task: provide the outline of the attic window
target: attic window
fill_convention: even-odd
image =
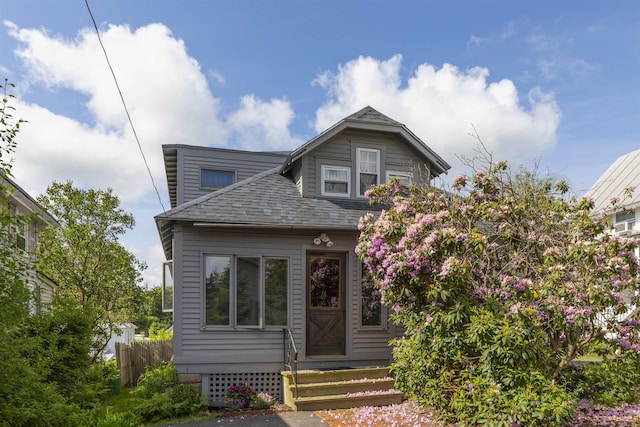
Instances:
[[[380,173],[380,151],[375,149],[358,148],[356,152],[357,170],[357,178],[358,196],[364,196],[366,191],[372,186],[380,183],[379,175]]]
[[[349,167],[332,166],[322,165],[322,195],[335,196],[350,196],[350,182],[351,172]]]
[[[389,182],[394,178],[398,179],[403,186],[410,186],[412,182],[412,177],[411,173],[407,172],[393,171],[387,171],[386,176],[386,181]]]
[[[233,171],[218,170],[206,169],[201,169],[201,187],[206,188],[220,188],[228,186],[234,183],[235,179],[235,172]]]

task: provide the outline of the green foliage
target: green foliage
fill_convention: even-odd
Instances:
[[[162,287],[155,287],[143,291],[141,310],[140,311],[141,317],[138,318],[132,321],[138,327],[137,332],[149,335],[149,332],[152,327],[157,331],[170,326],[173,320],[173,316],[171,312],[162,312]]]
[[[573,366],[564,380],[568,389],[573,389],[580,398],[588,399],[597,404],[614,407],[626,403],[640,403],[640,357],[633,351],[610,357],[605,357],[601,363],[597,362]]]
[[[259,392],[256,397],[256,400],[254,406],[257,409],[269,409],[271,406],[275,401],[275,399],[269,394],[265,392]]]
[[[148,367],[139,381],[135,395],[144,399],[132,410],[146,421],[154,421],[194,414],[201,408],[204,402],[197,392],[190,386],[177,383],[177,372],[173,364],[166,364],[160,367]]]
[[[70,415],[65,425],[71,427],[139,427],[143,426],[142,419],[136,414],[131,411],[117,412],[108,410],[98,407],[91,410],[77,412]]]
[[[134,409],[145,421],[152,422],[167,419],[195,414],[203,404],[198,394],[194,389],[187,385],[181,384],[177,384],[168,389],[167,392],[154,394],[151,398],[146,399]]]
[[[160,327],[156,324],[152,324],[149,330],[149,335],[148,337],[150,341],[161,341],[172,340],[173,336],[172,332],[167,330],[163,327]]]
[[[47,229],[42,233],[38,250],[39,270],[58,283],[57,298],[63,299],[67,305],[80,309],[91,317],[94,337],[93,350],[94,360],[97,360],[118,325],[137,317],[143,290],[137,285],[141,280],[141,271],[146,267],[119,243],[119,237],[134,226],[133,216],[119,208],[119,200],[111,191],[83,190],[74,187],[71,182],[63,183],[54,182],[47,189],[46,194],[38,198],[39,203],[58,219],[62,226]]]
[[[163,393],[170,387],[178,383],[178,378],[177,371],[174,364],[170,363],[165,363],[158,367],[147,366],[144,373],[143,373],[138,382],[138,386],[135,392],[137,396],[144,398],[150,398],[155,394]]]
[[[638,240],[604,233],[608,226],[605,220],[592,214],[593,202],[568,196],[566,184],[527,170],[513,174],[504,162],[493,163],[489,160],[471,176],[457,176],[453,189],[447,192],[428,187],[407,187],[394,183],[376,187],[368,193],[372,203],[386,206],[379,216],[368,215],[361,221],[359,242],[356,251],[371,272],[385,302],[392,308],[392,319],[405,327],[405,338],[395,341],[393,370],[397,378],[397,387],[425,404],[436,406],[444,420],[467,425],[564,425],[573,415],[579,394],[595,393],[605,402],[637,400],[638,376],[617,374],[638,365],[626,356],[610,360],[575,377],[582,383],[572,389],[564,379],[573,360],[598,345],[600,354],[614,354],[615,350],[640,353],[640,325],[639,312],[621,321],[630,304],[640,303],[640,265],[634,253]]]

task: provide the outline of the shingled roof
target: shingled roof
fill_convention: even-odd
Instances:
[[[302,197],[294,182],[290,178],[280,175],[277,167],[250,178],[181,205],[156,218],[161,220],[194,222],[224,225],[243,225],[280,228],[285,227],[293,229],[326,228],[357,230],[358,219],[364,214],[363,208],[366,202],[343,206],[328,200]]]

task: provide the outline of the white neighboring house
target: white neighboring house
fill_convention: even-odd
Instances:
[[[640,149],[619,157],[597,181],[585,195],[595,201],[594,214],[606,214],[612,227],[611,232],[618,235],[631,236],[640,236],[640,230],[640,191]],[[616,210],[612,209],[612,203],[615,200],[619,201]],[[633,189],[630,199],[625,195],[626,191]],[[638,254],[638,248],[635,253]]]
[[[27,284],[33,294],[34,302],[32,311],[37,311],[42,306],[51,303],[57,286],[51,279],[39,272],[35,266],[37,261],[36,249],[42,232],[46,227],[59,227],[59,222],[49,213],[32,197],[13,180],[5,176],[0,176],[0,186],[5,190],[0,192],[0,198],[6,200],[12,213],[24,216],[30,219],[24,224],[14,227],[11,231],[15,238],[15,245],[16,251],[22,251],[29,259],[31,267],[27,272]]]
[[[611,226],[610,232],[617,235],[640,238],[640,149],[621,156],[610,166],[584,196],[594,200],[594,214],[598,215],[602,214],[606,215]],[[628,311],[620,316],[619,321],[629,316],[638,308],[631,304]],[[640,256],[639,246],[636,246],[635,252],[636,256]],[[614,200],[616,207],[612,208]],[[631,191],[631,198],[627,195]]]
[[[112,360],[116,358],[116,343],[121,343],[130,344],[135,337],[135,331],[137,327],[134,323],[125,323],[118,326],[114,332],[105,349],[103,355],[103,359],[106,361]]]

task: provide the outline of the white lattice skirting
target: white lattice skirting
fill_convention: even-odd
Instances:
[[[283,402],[282,385],[282,380],[280,372],[261,372],[259,373],[223,373],[209,374],[208,389],[210,400],[213,402],[223,402],[226,394],[230,386],[236,385],[246,382],[258,392],[264,392],[269,394],[279,401]]]

